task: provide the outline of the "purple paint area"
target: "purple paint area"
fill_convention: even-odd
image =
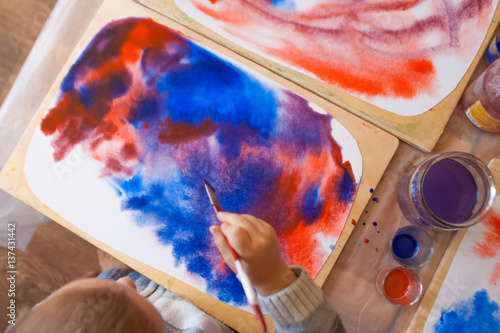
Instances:
[[[477,202],[477,186],[473,176],[462,164],[451,159],[445,159],[436,163],[428,170],[423,183],[423,194],[424,200],[429,209],[439,218],[450,223],[458,223],[466,221],[472,214]]]
[[[415,255],[418,251],[418,243],[416,239],[412,236],[408,234],[402,233],[404,234],[399,234],[394,238],[392,243],[393,253],[400,258],[406,259],[411,257]]]

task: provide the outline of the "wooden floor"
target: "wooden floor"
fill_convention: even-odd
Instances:
[[[55,290],[67,283],[88,273],[100,271],[95,247],[79,237],[54,222],[50,222],[39,227],[35,233],[25,252],[16,250],[16,267],[17,271],[16,288],[16,307],[19,311],[23,307],[31,307],[45,298]],[[8,319],[4,313],[8,302],[7,292],[9,288],[6,278],[1,278],[0,283],[0,296],[1,302],[0,331],[6,327]],[[6,267],[7,259],[7,252],[6,248],[0,248],[0,262],[5,263],[1,266]]]
[[[29,53],[38,35],[57,0],[0,0],[0,104],[2,103],[11,87],[25,59]]]
[[[95,247],[65,229],[54,222],[51,222],[38,228],[25,252],[16,250],[17,273],[15,305],[18,310],[24,306],[31,307],[42,300],[52,292],[61,286],[77,278],[90,272],[99,270]],[[0,0],[0,104],[2,103],[11,87],[24,61],[31,49],[50,12],[57,0]],[[7,252],[6,248],[0,248],[0,259],[2,271],[0,282],[0,324],[0,332],[7,326],[6,308],[8,303],[8,284],[6,278]]]

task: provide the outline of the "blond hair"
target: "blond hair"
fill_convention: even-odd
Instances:
[[[102,333],[111,333],[115,332],[132,333],[140,332],[149,333],[159,333],[159,327],[146,316],[142,315],[144,310],[129,297],[124,289],[126,287],[116,284],[109,287],[96,287],[77,290],[71,290],[47,299],[39,305],[29,311],[13,326],[6,332],[11,333],[37,332],[42,333],[83,333],[87,332]]]

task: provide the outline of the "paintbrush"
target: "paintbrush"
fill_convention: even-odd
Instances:
[[[252,306],[258,322],[263,331],[267,333],[267,330],[263,315],[260,307],[256,293],[247,275],[242,266],[239,255],[237,254],[228,242],[229,247],[233,256],[235,263],[237,274],[242,285],[249,304]],[[203,180],[209,198],[213,208],[216,213],[224,211],[223,210],[215,190],[206,180]]]

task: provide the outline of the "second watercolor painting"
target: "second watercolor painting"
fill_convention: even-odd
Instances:
[[[327,0],[172,0],[187,15],[211,30],[247,50],[330,85],[371,104],[401,116],[414,116],[422,114],[434,107],[455,89],[476,56],[485,37],[498,4],[498,0]]]
[[[66,74],[51,104],[33,135],[27,152],[24,170],[30,190],[48,207],[87,234],[125,254],[187,283],[221,300],[239,307],[246,305],[244,293],[236,277],[223,262],[209,232],[210,225],[218,224],[204,188],[203,179],[210,181],[227,211],[252,214],[271,223],[278,235],[285,260],[305,267],[312,276],[316,276],[327,259],[342,232],[360,184],[362,161],[358,144],[345,127],[318,106],[260,74],[237,63],[148,18],[128,17],[108,23],[92,39]]]

